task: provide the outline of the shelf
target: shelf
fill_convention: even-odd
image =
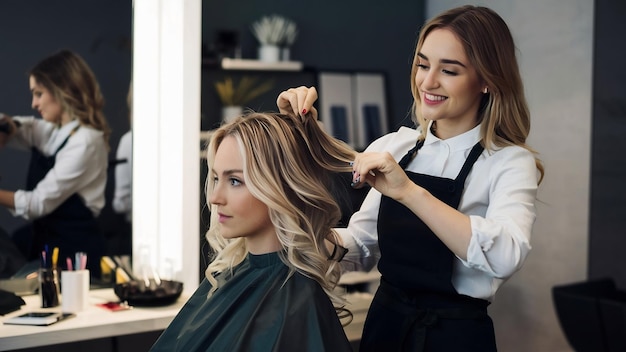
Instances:
[[[301,71],[303,67],[303,63],[299,61],[289,61],[267,62],[263,62],[258,60],[246,59],[223,58],[221,62],[221,68],[225,70],[261,70],[284,71]]]
[[[200,138],[202,143],[208,143],[214,131],[213,130],[209,130],[207,131],[200,131]]]

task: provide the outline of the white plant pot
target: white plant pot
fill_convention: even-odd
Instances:
[[[280,47],[273,45],[261,45],[258,52],[259,60],[263,62],[278,62],[280,59]]]
[[[222,109],[222,120],[225,124],[230,122],[237,117],[241,116],[243,113],[243,107],[241,106],[223,106]]]

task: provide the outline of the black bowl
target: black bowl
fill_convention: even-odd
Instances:
[[[130,306],[163,306],[173,304],[181,295],[183,288],[183,283],[176,281],[161,280],[161,284],[157,285],[151,278],[150,285],[146,286],[145,282],[141,280],[136,280],[114,285],[114,293],[119,297],[121,301],[127,301]]]

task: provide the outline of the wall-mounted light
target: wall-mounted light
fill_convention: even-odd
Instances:
[[[139,266],[149,265],[163,275],[173,275],[173,279],[184,282],[185,291],[193,292],[197,287],[199,274],[199,236],[200,168],[199,163],[200,115],[201,39],[201,0],[134,0],[133,6],[133,131],[133,254],[135,271]],[[138,263],[140,256],[150,263]]]

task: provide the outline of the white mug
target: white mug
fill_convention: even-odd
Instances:
[[[89,297],[90,277],[89,270],[77,270],[73,271],[65,270],[61,272],[61,305],[63,313],[76,313],[87,309]]]

